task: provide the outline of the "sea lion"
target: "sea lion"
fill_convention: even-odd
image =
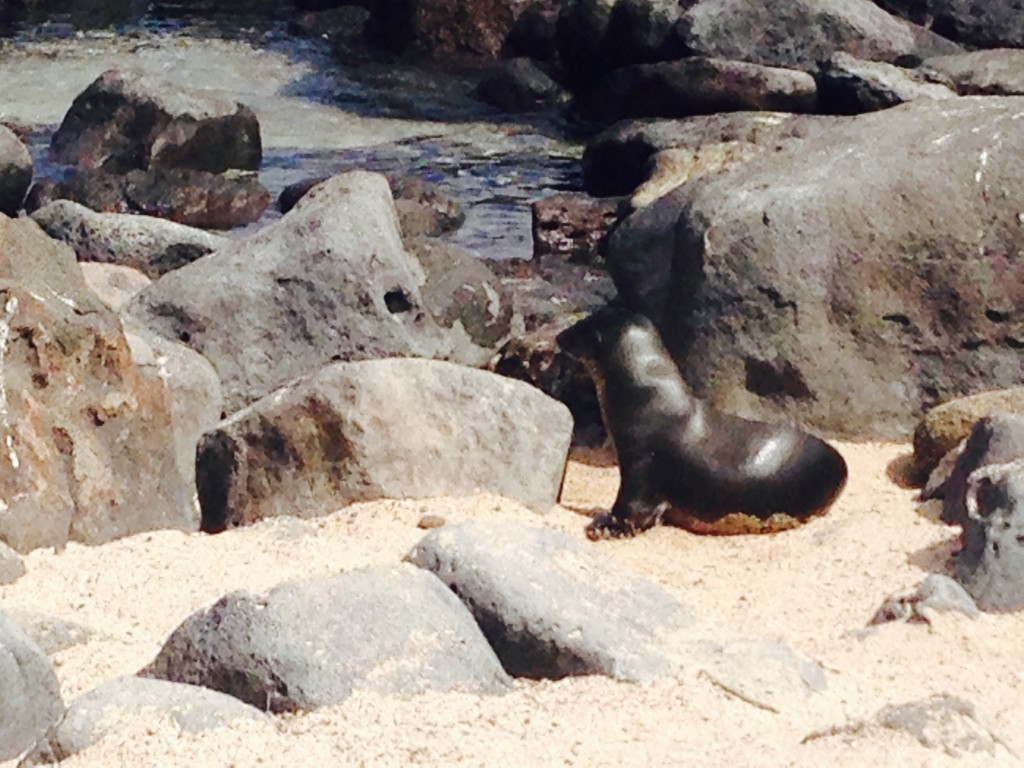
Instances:
[[[605,307],[561,333],[557,338],[560,349],[587,365],[597,388],[603,420],[617,452],[621,479],[619,492],[610,513],[597,515],[586,531],[589,539],[635,535],[662,521],[707,534],[764,533],[792,528],[825,511],[843,489],[848,471],[843,457],[828,443],[791,425],[772,425],[717,412],[692,394],[649,318],[614,307]]]

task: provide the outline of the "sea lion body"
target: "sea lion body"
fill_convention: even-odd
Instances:
[[[844,459],[828,443],[792,425],[774,425],[720,413],[693,396],[660,339],[656,328],[646,317],[607,307],[563,332],[558,338],[560,348],[587,364],[597,387],[604,422],[618,454],[621,478],[619,494],[610,514],[599,516],[588,529],[588,536],[629,535],[644,530],[661,520],[706,533],[769,532],[793,527],[826,510],[842,490],[848,473]]]

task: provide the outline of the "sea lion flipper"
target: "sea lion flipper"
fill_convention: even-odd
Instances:
[[[589,539],[632,537],[658,524],[669,506],[667,502],[654,503],[643,498],[630,498],[630,489],[623,486],[610,513],[598,513],[586,529],[586,534]]]

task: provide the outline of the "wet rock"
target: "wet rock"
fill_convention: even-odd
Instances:
[[[504,522],[453,523],[426,534],[405,559],[433,573],[466,604],[509,673],[521,677],[556,679],[573,675],[600,674],[636,683],[676,674],[682,665],[673,648],[679,632],[695,625],[693,613],[665,589],[620,566],[607,557],[560,532]]]
[[[146,74],[108,70],[77,97],[53,137],[51,146],[57,161],[83,168],[105,168],[119,174],[131,169],[186,168],[220,174],[229,169],[257,170],[262,158],[259,125],[254,113],[240,103],[214,97],[207,91],[188,92]]]
[[[1014,49],[997,49],[967,52],[961,54],[929,58],[922,63],[919,69],[923,76],[951,87],[961,95],[986,95],[1001,96],[1024,95],[1024,50]]]
[[[0,761],[16,757],[29,748],[53,725],[60,719],[64,712],[59,684],[49,660],[15,623],[0,612],[0,690],[4,691],[0,699]]]
[[[125,191],[125,180],[123,176],[112,174],[102,169],[86,169],[76,173],[64,180],[41,179],[32,186],[25,201],[25,210],[33,212],[59,200],[67,200],[80,204],[93,211],[117,213],[138,213],[127,198]]]
[[[512,331],[514,311],[512,300],[499,278],[478,259],[439,240],[421,238],[407,243],[408,252],[419,261],[426,273],[427,279],[421,290],[424,306],[442,327],[449,330],[452,343],[459,346],[454,356],[465,365],[483,366]]]
[[[6,490],[0,525],[0,538],[20,552],[44,546],[61,546],[69,539],[85,543],[99,543],[140,531],[166,528],[197,529],[198,519],[191,501],[192,492],[178,472],[171,437],[173,428],[168,384],[156,373],[150,373],[133,364],[129,344],[116,316],[86,287],[71,248],[52,240],[30,219],[11,220],[0,216],[0,271],[5,284],[0,292],[0,355],[3,359],[3,415],[0,425],[0,480]]]
[[[15,622],[33,642],[49,657],[68,648],[87,643],[95,634],[94,630],[63,618],[33,611],[12,608],[4,612],[8,618]]]
[[[570,83],[574,88],[586,88],[594,84],[606,73],[622,66],[677,58],[683,51],[672,30],[681,13],[681,4],[675,0],[567,0],[563,3],[557,26],[557,37],[560,60]]]
[[[978,420],[997,412],[1003,412],[1024,415],[1024,388],[1005,389],[979,392],[968,396],[955,398],[930,408],[916,426],[913,437],[915,471],[922,477],[928,477],[939,461],[968,437]]]
[[[93,262],[79,262],[84,280],[87,285],[107,307],[116,312],[120,311],[137,292],[153,282],[141,272],[131,267]]]
[[[878,4],[892,13],[921,25],[944,37],[969,47],[986,48],[1011,47],[1024,47],[1024,22],[1019,4],[1011,0],[987,0],[982,4],[968,0],[879,0]]]
[[[315,188],[284,218],[255,234],[164,276],[136,296],[126,311],[157,333],[185,343],[209,359],[221,378],[227,412],[234,411],[283,385],[334,360],[354,360],[396,356],[434,357],[446,354],[453,346],[424,306],[421,290],[427,278],[422,266],[403,249],[389,187],[382,176],[361,171],[336,176]]]
[[[970,475],[977,469],[992,464],[1002,464],[1024,458],[1024,414],[995,413],[981,418],[976,422],[969,435],[957,450],[957,456],[949,474],[941,484],[935,484],[930,477],[929,484],[933,486],[928,494],[922,494],[922,498],[942,498],[943,504],[942,521],[953,524],[963,524],[967,517],[966,505],[966,493]]]
[[[24,562],[17,552],[0,540],[0,585],[5,585],[13,583],[26,573]]]
[[[51,765],[70,758],[117,730],[122,723],[143,714],[166,716],[184,733],[193,733],[217,728],[240,719],[257,719],[265,717],[262,711],[231,696],[206,688],[154,679],[127,676],[109,680],[83,694],[69,704],[64,718],[42,738],[18,766]]]
[[[416,46],[434,56],[443,56],[455,54],[470,54],[494,59],[501,53],[506,40],[521,13],[531,4],[531,0],[470,0],[455,4],[445,0],[408,0],[403,4],[409,9],[411,30]]]
[[[723,112],[750,111],[811,112],[817,103],[817,88],[814,78],[802,71],[713,58],[693,57],[669,62],[633,65],[615,70],[602,80],[596,90],[595,112],[605,120],[615,120],[633,117],[682,117]]]
[[[164,273],[180,267],[227,244],[229,240],[204,231],[154,217],[111,213],[98,213],[69,200],[58,200],[34,212],[31,217],[52,237],[72,245],[79,261],[102,262],[134,267],[149,277],[154,279]]]
[[[911,595],[887,598],[876,612],[868,625],[875,625],[896,621],[931,623],[933,613],[959,612],[976,619],[980,613],[973,599],[959,583],[950,577],[939,574],[929,574]]]
[[[723,0],[699,0],[686,10],[675,30],[686,49],[693,54],[746,61],[770,66],[791,67],[813,72],[820,63],[840,51],[845,51],[860,59],[893,62],[902,57],[925,57],[960,52],[959,46],[887,13],[869,0],[787,0],[770,5]]]
[[[989,465],[973,472],[968,478],[965,499],[966,516],[963,522],[962,547],[956,558],[955,577],[973,597],[981,610],[989,612],[1008,612],[1024,609],[1024,459],[1005,464]]]
[[[14,216],[21,207],[32,181],[33,173],[33,164],[28,150],[13,132],[0,123],[0,213]]]
[[[617,198],[594,198],[586,194],[568,192],[546,197],[531,204],[532,231],[535,257],[552,254],[557,254],[585,264],[602,265],[604,244],[610,230],[618,220],[621,200]]]
[[[836,122],[837,118],[783,113],[735,112],[675,120],[657,119],[622,121],[598,134],[588,144],[582,160],[585,188],[591,194],[599,197],[629,194],[649,176],[651,159],[656,153],[673,148],[684,148],[696,151],[704,146],[740,143],[753,145],[765,150],[776,151],[791,143],[823,131]]]
[[[484,102],[505,112],[511,113],[534,112],[559,104],[567,100],[568,94],[542,69],[529,58],[513,58],[502,61],[493,72],[481,81],[476,91],[476,96]]]
[[[334,364],[251,405],[202,437],[197,454],[198,487],[205,531],[217,531],[282,514],[309,517],[331,513],[349,502],[380,498],[417,498],[490,492],[511,498],[540,513],[556,504],[571,434],[571,417],[565,407],[527,385],[475,369],[432,360],[392,359]]]
[[[1024,301],[1024,274],[1013,258],[1018,237],[1018,202],[1024,194],[1024,134],[1011,129],[1024,101],[1015,97],[967,97],[940,102],[920,101],[842,121],[830,129],[779,152],[766,153],[736,169],[685,185],[626,219],[609,238],[608,259],[621,296],[630,307],[657,320],[668,347],[698,396],[723,410],[759,420],[796,419],[824,432],[852,437],[906,437],[931,403],[967,392],[1012,385],[1019,381],[1021,324],[1012,309]]]
[[[838,53],[822,65],[817,77],[820,107],[823,111],[839,114],[855,114],[883,109],[920,98],[941,100],[956,97],[956,92],[941,84],[926,81],[921,74],[883,62],[862,61],[845,53]]]
[[[208,609],[193,614],[173,632],[155,659],[140,675],[213,688],[272,713],[314,709],[343,702],[356,689],[408,697],[428,690],[499,694],[509,689],[508,679],[473,619],[454,595],[434,576],[404,563],[397,567],[377,567],[281,584],[262,597],[246,592],[230,593]]]

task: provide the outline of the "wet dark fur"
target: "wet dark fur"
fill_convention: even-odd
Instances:
[[[847,477],[846,463],[837,451],[824,441],[793,426],[752,421],[715,411],[693,396],[662,343],[656,328],[646,317],[607,307],[563,332],[557,339],[562,350],[586,363],[597,386],[605,425],[614,443],[620,467],[621,488],[610,514],[597,516],[586,532],[592,537],[631,535],[653,526],[663,518],[673,523],[673,511],[710,523],[735,513],[766,521],[774,515],[786,515],[799,521],[825,510],[841,492]]]

